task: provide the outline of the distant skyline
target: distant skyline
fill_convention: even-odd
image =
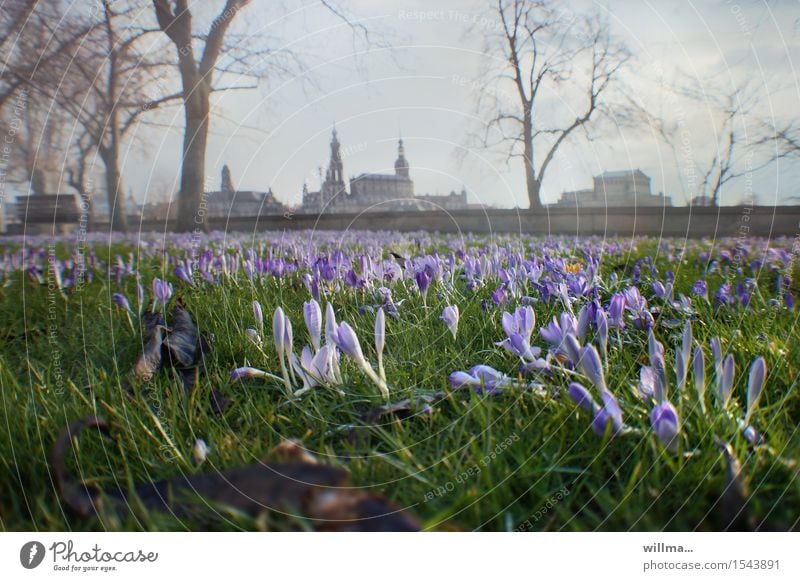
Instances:
[[[485,14],[486,2],[475,0],[428,2],[422,0],[380,1],[359,0],[347,3],[349,14],[376,32],[375,36],[391,48],[375,47],[362,52],[349,27],[311,1],[303,3],[278,22],[272,21],[273,4],[254,2],[244,10],[240,30],[256,35],[268,32],[302,53],[313,83],[300,78],[283,80],[248,91],[233,91],[217,94],[207,157],[207,189],[218,189],[221,166],[229,165],[237,189],[263,191],[271,188],[282,203],[299,205],[304,181],[313,190],[319,186],[318,166],[327,167],[331,129],[335,121],[341,143],[346,177],[366,172],[393,172],[398,136],[402,134],[417,193],[444,193],[466,187],[470,201],[500,207],[527,206],[522,168],[517,159],[508,164],[496,153],[466,148],[469,132],[479,127],[474,104],[475,92],[484,88],[478,72],[486,65],[483,35],[495,25]],[[722,0],[661,2],[618,0],[605,3],[582,1],[565,3],[565,9],[580,13],[591,6],[605,12],[613,29],[637,55],[627,80],[639,100],[655,112],[665,108],[665,97],[658,77],[699,79],[711,86],[750,77],[765,117],[797,113],[800,96],[796,63],[800,53],[800,22],[797,2],[731,1]],[[563,191],[591,187],[592,176],[608,171],[639,168],[652,178],[652,190],[671,196],[675,206],[685,204],[686,177],[678,175],[672,152],[649,128],[618,130],[611,126],[592,143],[579,136],[561,152],[543,186],[543,202],[554,203]],[[138,201],[148,193],[175,190],[179,174],[182,113],[177,106],[153,118],[160,126],[142,125],[125,161],[126,180]],[[753,175],[753,191],[760,204],[776,204],[796,197],[800,186],[800,168],[781,162]],[[708,111],[695,107],[683,111],[687,125],[694,128],[693,151],[699,161],[711,162],[713,137],[707,126]],[[736,203],[746,191],[743,183],[734,183],[722,195],[721,204]]]

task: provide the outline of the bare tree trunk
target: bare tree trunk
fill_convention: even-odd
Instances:
[[[529,202],[529,210],[532,211],[541,208],[540,191],[541,181],[537,179],[533,156],[534,152],[532,130],[532,124],[529,111],[525,111],[523,120],[524,160],[524,165],[527,191]]]
[[[210,95],[205,82],[198,76],[192,92],[185,100],[185,126],[181,180],[178,206],[177,231],[184,232],[196,230],[207,230],[207,223],[200,211],[201,203],[205,187],[205,157],[207,145],[210,114]]]
[[[109,217],[111,229],[115,231],[127,232],[127,215],[122,176],[119,166],[119,155],[117,143],[113,143],[109,146],[100,148],[99,152],[105,168],[105,178],[109,209]]]

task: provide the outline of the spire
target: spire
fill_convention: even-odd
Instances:
[[[395,163],[395,167],[396,175],[405,178],[409,178],[409,170],[410,170],[408,162],[405,156],[404,146],[402,136],[400,136],[398,143],[398,157]]]

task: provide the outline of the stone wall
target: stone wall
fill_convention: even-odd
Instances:
[[[748,207],[603,208],[599,209],[549,207],[532,214],[524,210],[474,210],[411,212],[384,212],[370,211],[359,214],[332,214],[320,216],[311,214],[290,214],[243,218],[211,219],[206,223],[210,229],[231,231],[294,230],[304,229],[333,230],[357,229],[411,231],[425,230],[443,232],[505,233],[618,236],[661,236],[698,238],[732,236],[794,237],[800,235],[800,206]],[[164,221],[146,220],[141,225],[141,231],[165,231]],[[95,231],[107,231],[107,225],[96,224]],[[134,229],[139,229],[137,220],[130,225]]]
[[[508,233],[618,236],[665,236],[693,238],[731,236],[794,237],[800,233],[800,206],[752,207],[640,208],[605,208],[601,209],[545,208],[532,215],[525,210],[461,210],[448,212],[436,211],[413,213],[383,212],[369,212],[354,214],[262,216],[258,219],[211,221],[210,226],[214,229],[251,231],[309,229],[332,230],[356,229],[409,231],[424,230],[443,232]]]

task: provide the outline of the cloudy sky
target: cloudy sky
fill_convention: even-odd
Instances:
[[[393,171],[398,136],[402,133],[417,193],[443,193],[466,187],[471,201],[501,207],[528,206],[520,160],[507,163],[501,152],[478,149],[469,136],[481,128],[487,112],[476,110],[476,98],[487,89],[483,72],[503,66],[497,56],[483,52],[488,36],[498,31],[487,0],[360,0],[342,3],[352,18],[373,30],[375,42],[368,47],[350,28],[311,0],[277,4],[255,0],[240,16],[237,30],[251,34],[255,43],[271,37],[273,45],[297,51],[304,65],[297,74],[260,82],[257,89],[217,94],[207,161],[208,186],[215,190],[223,163],[230,165],[237,189],[265,190],[270,186],[283,203],[299,204],[304,181],[312,189],[319,188],[319,168],[327,165],[331,127],[335,121],[343,147],[345,174]],[[751,98],[759,104],[744,129],[751,132],[757,120],[786,119],[800,111],[800,85],[797,74],[800,63],[800,3],[794,1],[739,0],[663,1],[619,0],[604,2],[581,0],[562,4],[577,15],[594,10],[602,13],[635,57],[624,79],[631,97],[671,124],[679,122],[691,132],[690,144],[672,151],[647,124],[623,128],[610,121],[593,129],[590,141],[580,134],[564,148],[545,179],[543,201],[554,202],[563,190],[591,187],[591,177],[607,170],[640,168],[652,178],[652,190],[666,192],[678,206],[694,193],[689,174],[710,164],[718,145],[714,125],[717,114],[712,101],[688,101],[665,89],[665,85],[697,85],[700,91],[718,95],[747,79]],[[129,183],[138,199],[177,188],[182,116],[177,108],[160,114],[154,122],[167,128],[141,127],[125,165]],[[751,186],[758,203],[773,204],[797,195],[800,178],[798,168],[782,162],[755,173],[752,180],[741,179],[723,192],[721,203],[737,203]],[[566,100],[559,94],[545,96],[555,111]],[[253,79],[228,79],[226,84],[250,85]]]

